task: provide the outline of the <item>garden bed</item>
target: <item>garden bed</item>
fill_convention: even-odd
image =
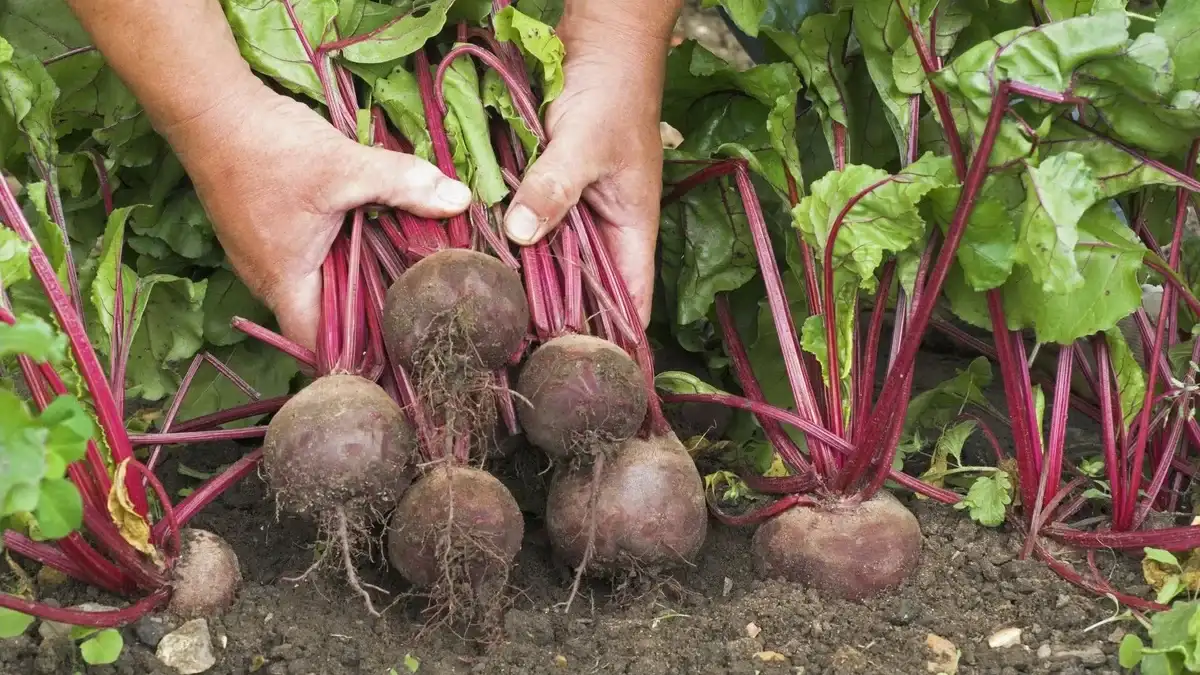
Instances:
[[[566,616],[554,607],[565,599],[572,575],[566,567],[553,564],[540,519],[527,513],[527,536],[512,579],[517,593],[505,622],[505,641],[486,654],[446,632],[420,637],[420,601],[401,601],[378,620],[370,618],[339,577],[289,583],[313,562],[315,531],[302,521],[277,517],[260,478],[252,476],[198,517],[195,525],[223,535],[236,548],[247,583],[232,611],[209,624],[217,660],[212,675],[359,673],[381,675],[419,663],[418,673],[812,673],[925,673],[938,656],[928,643],[943,638],[960,651],[959,673],[1120,673],[1115,656],[1122,631],[1136,628],[1130,621],[1089,627],[1112,616],[1114,604],[1070,586],[1042,563],[1015,559],[1022,541],[1005,528],[983,528],[952,508],[926,502],[909,502],[922,525],[924,542],[919,570],[898,590],[860,604],[830,600],[795,585],[760,581],[753,575],[749,544],[751,531],[713,524],[696,568],[678,576],[679,583],[625,590],[615,599],[611,585],[592,583]],[[0,674],[71,673],[69,649],[56,655],[32,636],[5,643],[0,653]],[[151,645],[165,630],[146,620],[125,630],[127,649],[115,665],[78,669],[87,673],[171,674],[155,659]],[[195,482],[179,474],[179,458],[189,468],[207,472],[235,459],[242,448],[212,445],[179,452],[162,469],[173,491]],[[950,377],[968,362],[958,357],[924,355],[918,369],[918,391]],[[1122,590],[1145,594],[1135,565],[1101,554],[1098,564]],[[382,564],[363,561],[363,579],[402,593],[406,584]],[[1020,629],[1020,644],[992,649],[987,640],[1003,629]],[[112,601],[98,594],[59,594],[70,602]],[[1077,443],[1087,443],[1088,431],[1078,431]]]

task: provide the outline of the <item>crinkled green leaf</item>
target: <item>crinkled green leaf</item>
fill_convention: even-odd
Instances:
[[[500,75],[494,70],[488,69],[484,74],[482,86],[484,104],[498,113],[509,125],[514,131],[519,139],[524,150],[528,161],[533,161],[538,156],[538,141],[533,132],[519,113],[513,101],[511,94]]]
[[[1018,240],[1017,256],[1047,293],[1070,293],[1084,282],[1075,261],[1075,246],[1078,239],[1077,227],[1083,214],[1099,200],[1101,192],[1096,178],[1082,156],[1076,153],[1065,152],[1051,157],[1038,166],[1028,166],[1024,176],[1027,198]]]
[[[503,42],[511,42],[517,45],[526,58],[537,63],[542,74],[543,92],[542,97],[543,105],[548,104],[561,94],[565,81],[563,66],[565,55],[565,49],[562,42],[550,26],[519,11],[517,7],[509,5],[494,16],[493,25],[497,39]]]
[[[128,371],[127,387],[130,396],[138,395],[147,400],[158,400],[175,388],[165,383],[173,382],[172,364],[190,359],[203,348],[203,302],[208,280],[196,281],[170,275],[151,275],[137,280],[140,301],[133,308],[133,340]]]
[[[517,0],[515,6],[521,12],[548,25],[553,26],[557,24],[562,15],[564,7],[564,0]]]
[[[666,297],[675,314],[675,323],[682,325],[690,324],[708,315],[717,293],[737,289],[754,277],[757,267],[753,244],[743,212],[734,200],[737,194],[732,190],[724,191],[720,185],[712,184],[693,190],[676,202],[664,206],[661,229],[663,269]],[[726,208],[737,208],[731,214]]]
[[[57,86],[38,58],[28,53],[13,53],[11,45],[1,36],[0,41],[10,58],[0,60],[0,108],[16,125],[34,157],[48,169],[53,164],[57,149],[56,133],[53,112],[59,93]]]
[[[821,365],[824,381],[829,382],[830,368],[828,360],[828,344],[825,329],[825,317],[821,315],[810,315],[804,321],[801,331],[801,345],[804,350],[814,356]],[[837,310],[837,333],[838,351],[837,355],[839,368],[838,378],[844,382],[849,379],[852,363],[853,324],[852,304],[848,302],[836,302]]]
[[[656,388],[677,394],[725,394],[728,393],[705,382],[690,373],[682,371],[665,371],[655,375],[654,383]]]
[[[47,363],[60,363],[66,355],[66,336],[59,333],[46,321],[35,315],[18,316],[16,323],[11,325],[0,322],[0,358],[15,355],[26,355],[36,362]]]
[[[10,287],[19,282],[31,278],[31,269],[29,263],[29,244],[23,240],[12,230],[6,228],[0,231],[0,287]]]
[[[220,0],[243,57],[258,72],[273,79],[288,90],[306,96],[315,101],[325,102],[320,81],[284,4],[284,0]],[[310,46],[314,49],[326,40],[338,11],[338,0],[293,0],[291,4]],[[449,0],[441,0],[442,4],[447,4]]]
[[[1079,221],[1078,230],[1079,241],[1074,248],[1075,266],[1083,281],[1068,293],[1049,293],[1023,266],[1018,266],[1004,290],[1006,315],[1011,329],[1034,328],[1038,341],[1044,343],[1069,344],[1080,338],[1110,329],[1140,306],[1143,297],[1138,275],[1142,268],[1145,249],[1130,229],[1120,221],[1107,203],[1101,203],[1089,210]]]
[[[364,40],[348,46],[342,50],[342,56],[353,63],[376,64],[390,62],[412,54],[422,47],[429,40],[441,32],[447,21],[447,15],[455,0],[432,0],[419,11],[411,11],[407,13],[396,9],[396,18],[387,23],[385,28],[374,33]]]
[[[972,484],[966,496],[955,506],[959,509],[966,509],[973,520],[987,527],[997,527],[1003,524],[1006,508],[1012,501],[1012,481],[1006,472],[999,471],[994,473],[978,477]]]
[[[0,608],[0,639],[8,639],[22,635],[35,620],[35,617],[5,608]]]
[[[689,117],[697,104],[719,92],[739,92],[761,103],[768,111],[764,122],[771,147],[786,164],[794,177],[802,176],[798,148],[795,142],[797,93],[800,89],[800,82],[795,68],[789,64],[775,63],[758,66],[739,72],[727,63],[693,42],[689,42],[673,50],[668,60],[666,87],[663,106],[663,120],[681,132],[686,140],[690,136],[695,120]],[[786,186],[771,180],[776,189],[786,190]]]
[[[487,114],[483,102],[478,75],[471,59],[463,58],[455,61],[446,71],[444,86],[445,99],[448,110],[447,125],[450,117],[461,136],[451,135],[451,141],[462,146],[454,148],[457,154],[461,151],[467,159],[465,176],[477,198],[489,206],[497,203],[509,193],[492,146]]]
[[[138,206],[117,208],[108,218],[103,238],[100,244],[100,254],[94,265],[85,266],[80,273],[81,291],[89,295],[99,331],[93,330],[93,340],[100,352],[108,355],[113,326],[118,274],[121,274],[122,306],[127,316],[133,304],[133,294],[137,287],[137,274],[120,260],[125,241],[125,227],[131,215]]]
[[[814,14],[805,19],[798,32],[765,28],[764,32],[796,65],[806,86],[805,95],[813,104],[822,121],[822,125],[831,155],[835,152],[835,140],[831,124],[836,123],[847,128],[850,124],[849,102],[846,84],[847,77],[844,54],[850,27],[850,15],[847,11],[834,14]]]
[[[1163,38],[1170,50],[1176,66],[1175,81],[1177,89],[1200,90],[1200,4],[1190,0],[1166,0],[1154,26],[1155,34]]]
[[[1183,155],[1196,136],[1200,134],[1200,92],[1186,90],[1173,93],[1166,100],[1156,105],[1149,105],[1131,96],[1114,96],[1099,99],[1104,117],[1101,129],[1146,152],[1157,155]]]
[[[166,203],[161,211],[147,209],[134,212],[129,222],[130,228],[136,234],[161,240],[175,253],[185,258],[198,259],[208,255],[217,245],[212,225],[195,191],[188,190],[179,194]]]
[[[245,334],[232,328],[231,323],[234,317],[241,317],[260,324],[268,323],[273,315],[269,309],[253,296],[249,289],[237,276],[227,269],[222,268],[215,270],[208,280],[208,287],[205,293],[203,307],[203,332],[205,340],[210,344],[224,346],[241,342],[248,338]]]
[[[991,364],[985,357],[978,357],[970,363],[966,369],[959,370],[955,376],[940,383],[933,388],[919,393],[910,401],[906,414],[903,436],[908,437],[922,429],[940,428],[948,424],[969,406],[984,406],[988,403],[982,391],[990,385],[992,377]]]
[[[48,204],[48,188],[45,182],[39,181],[25,185],[25,192],[29,205],[24,211],[27,220],[37,240],[45,253],[50,264],[64,289],[68,287],[67,264],[67,246],[63,239],[62,231],[50,216]]]
[[[974,420],[964,420],[944,427],[934,447],[928,469],[921,476],[921,480],[940,487],[945,487],[945,473],[952,468],[960,466],[962,462],[961,456],[965,443],[978,426]]]
[[[956,256],[967,283],[975,290],[980,291],[998,287],[1009,278],[1016,256],[1017,221],[1013,214],[1019,214],[1025,199],[1025,192],[1021,180],[1010,173],[997,173],[989,176],[985,181],[971,214]],[[959,185],[931,191],[930,200],[935,216],[945,233],[952,220],[961,192]]]
[[[1140,411],[1143,404],[1146,388],[1145,376],[1120,329],[1110,328],[1104,331],[1109,349],[1110,359],[1117,384],[1121,408],[1126,426],[1130,425]]]
[[[245,380],[264,399],[289,393],[289,385],[299,371],[294,359],[254,340],[247,340],[238,344],[211,350],[212,354]],[[178,419],[183,420],[200,416],[249,402],[249,398],[235,385],[209,365],[202,365],[195,377],[180,410]],[[257,422],[257,417],[226,425],[232,427],[248,426]]]
[[[372,90],[374,99],[384,110],[388,118],[404,138],[413,146],[415,155],[432,162],[434,157],[419,87],[416,77],[402,66],[396,66],[387,77],[375,79]]]
[[[1100,198],[1112,198],[1147,186],[1160,185],[1175,187],[1179,185],[1178,181],[1169,174],[1117,145],[1110,140],[1088,133],[1073,125],[1055,125],[1050,135],[1039,145],[1039,150],[1049,156],[1070,153],[1081,155],[1100,188]]]
[[[883,170],[861,165],[850,165],[840,172],[832,172],[813,183],[810,194],[801,200],[793,211],[794,223],[814,250],[823,255],[833,226],[839,215],[855,196],[877,184],[847,212],[834,242],[833,263],[855,273],[864,289],[874,289],[874,274],[886,252],[897,253],[922,240],[926,233],[926,223],[919,213],[918,204],[929,191],[955,183],[949,158],[927,154],[900,174],[891,176]]]
[[[1175,67],[1166,40],[1153,33],[1144,33],[1128,44],[1117,54],[1096,59],[1079,68],[1079,76],[1085,87],[1079,90],[1102,108],[1106,97],[1118,92],[1122,95],[1132,96],[1147,102],[1156,103],[1173,90],[1175,79]]]
[[[894,66],[894,56],[910,39],[903,15],[903,10],[895,0],[860,0],[854,4],[854,33],[862,49],[871,78],[885,106],[887,120],[902,152],[907,148],[912,126],[911,121],[910,94],[901,90],[896,81]]]
[[[1058,93],[1065,93],[1071,85],[1074,70],[1091,60],[1120,53],[1126,46],[1129,19],[1122,13],[1107,12],[1099,15],[1075,18],[1036,27],[1019,28],[996,35],[993,39],[975,45],[932,76],[935,83],[953,97],[967,124],[959,130],[970,138],[979,138],[983,133],[996,91],[1001,81],[1010,80]],[[1020,125],[1010,118],[1001,125],[989,163],[995,167],[1032,154],[1032,140]],[[1041,120],[1029,118],[1028,122],[1036,131]]]

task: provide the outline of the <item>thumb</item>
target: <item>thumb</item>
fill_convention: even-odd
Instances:
[[[535,244],[556,227],[570,209],[578,202],[583,191],[595,179],[588,162],[582,160],[585,154],[573,150],[560,140],[557,144],[552,141],[543,155],[533,163],[523,178],[505,218],[505,229],[509,238],[521,246]]]
[[[448,177],[435,165],[415,156],[378,147],[366,146],[345,138],[346,156],[336,177],[336,185],[331,206],[333,211],[343,211],[374,203],[401,209],[422,217],[443,218],[461,214],[470,204],[472,196],[469,188],[463,183]]]

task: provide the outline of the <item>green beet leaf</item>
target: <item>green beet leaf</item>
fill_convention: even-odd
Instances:
[[[211,350],[214,356],[243,378],[263,399],[287,394],[291,382],[299,372],[298,365],[291,357],[254,340],[247,340],[236,344]],[[183,420],[193,418],[249,402],[248,397],[234,384],[207,364],[199,368],[180,409],[178,419]],[[248,426],[256,423],[257,419],[248,419],[226,425],[230,427]]]
[[[1200,90],[1200,20],[1200,4],[1190,0],[1166,0],[1154,26],[1154,32],[1164,40],[1176,65],[1175,80],[1175,88],[1181,90]]]
[[[1094,176],[1081,155],[1073,153],[1053,155],[1039,166],[1028,167],[1023,178],[1028,196],[1021,224],[1017,252],[1018,258],[1029,270],[1033,279],[1048,293],[1070,293],[1084,282],[1076,264],[1074,249],[1079,238],[1077,229],[1081,217],[1100,198],[1100,189]]]
[[[376,79],[372,88],[373,98],[384,110],[389,120],[413,147],[415,155],[429,161],[435,160],[418,83],[414,75],[402,66],[395,66],[387,76]]]
[[[5,608],[0,608],[0,639],[8,639],[22,635],[34,622],[35,617]]]
[[[446,104],[449,111],[447,117],[447,130],[452,126],[451,140],[457,165],[460,155],[465,163],[458,167],[478,199],[490,206],[499,202],[509,193],[492,145],[486,110],[483,101],[479,78],[472,59],[465,56],[456,60],[446,71],[444,86]]]
[[[79,645],[82,658],[88,665],[104,665],[113,663],[119,658],[124,646],[122,635],[117,629],[105,629],[97,632]]]
[[[806,86],[806,96],[820,117],[831,156],[836,152],[832,124],[836,123],[844,127],[850,127],[850,108],[844,52],[850,28],[850,13],[842,12],[837,14],[813,14],[805,19],[797,32],[764,28],[764,34],[783,50],[796,66]]]
[[[231,271],[223,268],[217,270],[209,277],[202,308],[204,338],[209,344],[222,346],[240,343],[248,338],[245,334],[234,329],[231,324],[234,317],[241,317],[260,324],[268,323],[273,316],[269,309],[253,296],[248,287]]]
[[[16,355],[25,355],[39,363],[60,363],[66,355],[67,342],[65,336],[55,331],[46,321],[35,315],[23,315],[12,325],[0,323],[0,358]]]
[[[273,79],[286,89],[322,103],[325,100],[320,81],[305,49],[305,45],[290,18],[283,0],[220,0],[243,57],[258,72]],[[337,0],[301,0],[291,4],[309,46],[314,49],[326,40],[338,11]]]
[[[521,12],[515,7],[511,5],[496,13],[493,24],[497,39],[503,42],[511,42],[516,44],[527,59],[538,64],[538,70],[542,73],[543,90],[542,99],[545,106],[561,94],[565,81],[563,62],[565,55],[565,49],[561,41],[550,26]]]
[[[456,0],[434,0],[423,7],[422,12],[405,12],[399,9],[394,9],[395,14],[376,32],[372,32],[368,38],[342,49],[342,55],[349,61],[366,64],[375,64],[391,62],[416,52],[431,38],[437,35],[446,24],[448,13]],[[366,27],[360,26],[359,31]]]
[[[961,510],[967,510],[971,518],[982,525],[989,527],[997,527],[1003,524],[1007,507],[1012,501],[1012,480],[1006,472],[999,471],[976,478],[969,489],[967,494],[955,507]]]

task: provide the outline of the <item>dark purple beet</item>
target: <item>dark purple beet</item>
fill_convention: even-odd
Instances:
[[[388,352],[394,360],[416,374],[421,374],[420,361],[427,357],[454,356],[489,371],[502,367],[519,348],[527,332],[530,313],[522,281],[518,273],[488,254],[464,249],[447,249],[426,257],[407,270],[391,286],[386,297],[383,327]]]
[[[691,458],[675,436],[671,435],[648,439],[632,438],[603,459],[594,512],[589,508],[595,464],[560,470],[551,483],[547,507],[547,526],[554,549],[569,565],[578,566],[585,556],[590,528],[595,525],[594,549],[586,567],[593,573],[629,571],[645,567],[662,569],[693,562],[707,535],[707,512],[702,480]]]
[[[524,363],[516,389],[519,396],[516,402],[519,419],[528,439],[554,458],[567,458],[577,452],[586,452],[597,443],[618,443],[633,436],[645,418],[648,398],[645,381],[636,362],[612,342],[588,335],[566,335],[548,341],[535,350]]]
[[[287,402],[270,422],[264,444],[264,469],[282,507],[297,514],[358,505],[381,507],[395,502],[410,482],[411,459],[416,443],[415,434],[397,403],[377,384],[356,375],[337,374],[320,377]]]

